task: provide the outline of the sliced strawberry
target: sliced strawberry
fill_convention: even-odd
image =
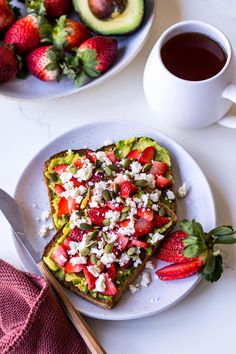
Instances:
[[[62,185],[58,184],[56,184],[55,187],[55,192],[57,196],[61,196],[61,195],[65,190],[65,189]]]
[[[160,228],[167,224],[168,222],[169,224],[170,219],[168,217],[157,215],[159,214],[155,214],[154,219],[154,227],[156,227]]]
[[[81,242],[83,237],[84,232],[80,229],[76,227],[70,231],[69,236],[70,239],[77,242]]]
[[[116,265],[117,264],[113,263],[111,265],[107,270],[109,276],[111,280],[114,280],[115,279],[116,271]]]
[[[155,152],[155,148],[152,146],[148,146],[150,147],[145,148],[141,155],[139,159],[139,161],[141,164],[145,164],[149,163],[153,160]]]
[[[95,153],[94,152],[90,150],[86,150],[86,155],[90,161],[90,162],[95,163],[97,159]]]
[[[131,151],[127,154],[126,158],[135,159],[139,160],[137,159],[139,159],[141,154],[140,153],[137,149]]]
[[[107,156],[111,161],[113,163],[117,162],[116,161],[115,155],[113,151],[110,151],[106,153]]]
[[[64,267],[68,259],[68,255],[67,253],[61,245],[60,246],[54,249],[51,254],[51,258],[61,267]]]
[[[93,276],[88,270],[86,266],[84,266],[83,270],[86,281],[88,286],[88,290],[91,291],[95,288],[96,279],[97,278]]]
[[[71,215],[73,211],[73,210],[77,210],[78,209],[78,205],[75,200],[76,199],[74,199],[70,197],[69,197],[67,201],[68,205],[68,209],[69,215]]]
[[[134,247],[135,246],[146,249],[149,247],[149,244],[146,242],[134,239],[131,241],[131,243]]]
[[[105,278],[106,288],[104,292],[101,294],[108,296],[113,296],[117,295],[118,291],[115,285],[111,279],[110,278],[108,273],[105,273]]]
[[[68,237],[67,236],[61,245],[63,248],[63,249],[67,251],[70,250],[70,242],[73,241],[73,240]]]
[[[106,201],[106,206],[111,210],[121,212],[122,210],[123,208],[124,210],[124,205],[117,205],[117,203],[114,203],[110,201],[108,201],[107,203]]]
[[[122,234],[118,232],[117,234],[118,236],[117,242],[120,244],[122,251],[124,251],[126,249],[129,242],[129,237],[125,236]]]
[[[124,182],[125,180],[123,175],[121,174],[120,174],[114,179],[114,183],[118,184],[120,187]],[[113,186],[114,188],[114,185]]]
[[[83,162],[80,158],[74,162],[74,165],[79,168],[79,169],[83,167]]]
[[[119,227],[124,228],[125,228],[129,225],[130,221],[130,219],[125,219],[127,220],[124,220],[118,223]]]
[[[149,172],[150,173],[154,175],[154,176],[159,175],[160,175],[164,176],[167,170],[167,166],[168,167],[166,163],[158,161],[153,161],[153,164]]]
[[[74,177],[72,177],[70,181],[72,181],[73,182],[75,187],[80,187],[82,184],[84,186],[85,185],[85,181],[78,181],[78,179]]]
[[[106,207],[102,207],[100,208],[92,208],[88,210],[88,216],[91,220],[93,224],[100,226],[103,226],[103,222],[105,218],[105,214],[109,209]]]
[[[163,176],[159,175],[156,178],[156,185],[159,189],[163,189],[167,188],[171,185],[171,181],[167,178]]]
[[[74,266],[73,261],[73,259],[79,256],[75,256],[71,258],[66,264],[64,268],[65,273],[80,273],[83,269],[84,271],[84,265],[82,264],[75,264]]]
[[[134,226],[135,230],[135,234],[133,234],[137,237],[140,237],[149,234],[151,232],[152,232],[154,225],[153,226],[153,221],[149,221],[143,218],[139,218],[136,222]]]
[[[52,169],[60,175],[65,172],[66,172],[66,170],[68,166],[67,164],[61,164],[57,165]]]
[[[125,199],[130,197],[136,190],[136,186],[130,181],[126,180],[127,181],[124,181],[120,187],[120,196]]]
[[[60,202],[59,200],[58,209],[58,217],[62,217],[64,215],[69,215],[69,212],[67,199],[63,198],[61,198]]]
[[[138,213],[137,211],[138,216],[143,218],[148,221],[152,221],[154,217],[154,211],[152,209],[148,209],[142,208],[143,209],[138,209]]]
[[[198,272],[203,266],[203,262],[200,258],[196,260],[192,260],[187,262],[175,264],[172,264],[156,271],[156,273],[160,279],[161,280],[174,280],[184,278],[194,274]]]

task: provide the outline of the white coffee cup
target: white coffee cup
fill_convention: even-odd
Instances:
[[[208,126],[216,122],[228,127],[236,128],[236,117],[226,116],[225,115],[236,100],[236,85],[232,83],[234,71],[233,55],[230,43],[224,34],[217,28],[209,24],[198,21],[185,21],[176,24],[165,31],[161,36],[153,48],[147,61],[144,73],[144,90],[146,98],[150,105],[157,114],[158,118],[166,121],[178,127],[193,129]],[[187,32],[195,32],[203,34],[211,38],[221,45],[227,55],[227,59],[225,64],[221,71],[214,76],[208,79],[199,81],[190,81],[182,79],[172,74],[164,65],[161,58],[161,48],[169,39],[179,34]]]

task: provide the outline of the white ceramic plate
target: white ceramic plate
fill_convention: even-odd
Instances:
[[[22,208],[26,224],[26,236],[30,241],[37,252],[41,255],[44,247],[50,241],[50,236],[45,239],[39,238],[38,233],[41,224],[35,220],[40,215],[41,211],[49,208],[46,189],[43,178],[43,169],[44,161],[54,154],[62,150],[82,148],[86,145],[94,149],[98,148],[103,145],[105,140],[110,139],[114,141],[128,138],[132,136],[148,136],[155,139],[170,151],[173,164],[173,171],[177,189],[184,181],[190,186],[190,190],[186,198],[178,201],[178,218],[197,219],[207,230],[215,227],[215,211],[214,202],[210,188],[206,179],[200,168],[190,155],[178,144],[168,137],[149,127],[134,122],[120,121],[116,122],[105,122],[88,125],[70,131],[59,137],[40,151],[25,169],[18,183],[15,193],[16,200]],[[180,301],[192,290],[199,280],[198,276],[193,276],[182,280],[167,282],[162,282],[158,279],[153,270],[147,270],[153,279],[150,285],[133,295],[127,290],[119,304],[113,310],[103,310],[81,299],[68,291],[69,296],[80,312],[91,317],[109,320],[124,320],[147,316],[160,312]],[[18,244],[17,249],[25,269],[31,270],[32,268]],[[33,203],[37,203],[40,208],[34,208]],[[163,266],[160,261],[158,267]]]
[[[152,0],[146,0],[146,11],[143,24],[140,29],[133,34],[130,35],[117,37],[118,43],[118,54],[114,64],[108,71],[101,76],[89,82],[85,85],[77,89],[72,81],[64,78],[59,83],[46,83],[37,79],[31,75],[25,80],[16,79],[4,84],[0,85],[0,95],[10,98],[25,100],[37,100],[52,99],[67,96],[89,88],[93,87],[102,83],[116,74],[132,61],[142,48],[146,41],[150,32],[154,17],[156,1]],[[19,2],[15,0],[11,2],[15,5]],[[22,8],[22,5],[17,4]]]

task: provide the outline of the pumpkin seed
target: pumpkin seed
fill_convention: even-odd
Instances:
[[[129,168],[130,164],[131,164],[131,160],[129,159],[125,159],[123,165],[125,169]]]
[[[96,160],[95,164],[96,168],[100,168],[102,164],[102,161],[100,160]]]
[[[91,254],[90,259],[93,265],[94,263],[94,266],[97,262],[97,258],[95,254]]]
[[[102,234],[102,238],[106,241],[107,241],[106,235],[107,234],[103,232]]]
[[[152,163],[150,163],[146,164],[143,168],[143,171],[146,172],[147,172],[151,169],[152,165]]]
[[[106,245],[104,250],[106,254],[112,253],[111,252],[113,248],[113,244],[108,244]]]
[[[87,193],[83,200],[82,201],[81,205],[80,206],[81,209],[85,209],[85,207],[86,207],[91,195],[91,188],[89,187],[87,191]]]
[[[98,241],[94,240],[93,240],[86,246],[90,248],[96,246],[98,243]]]
[[[160,216],[164,216],[166,213],[166,211],[164,207],[161,207],[158,212],[158,213]]]
[[[90,253],[90,249],[87,247],[83,248],[85,249],[80,250],[80,255],[85,257],[86,256]]]
[[[103,168],[99,167],[101,168],[97,168],[96,171],[96,173],[103,173],[104,172]]]
[[[58,177],[56,173],[53,173],[49,174],[49,179],[54,182],[56,182],[58,179]]]
[[[73,174],[75,174],[77,171],[77,167],[75,165],[71,165],[69,168],[69,172]]]
[[[80,210],[78,211],[76,211],[76,215],[80,217],[84,216],[84,211]]]
[[[108,219],[104,219],[103,222],[104,227],[105,226],[109,226],[110,225],[110,221]]]
[[[141,187],[142,188],[147,186],[147,181],[142,179],[141,180],[135,181],[135,185],[138,187]]]
[[[148,198],[147,206],[148,208],[152,208],[153,202],[149,199]]]
[[[128,212],[123,212],[125,213],[122,212],[120,216],[120,220],[119,218],[120,221],[126,220],[128,216]]]
[[[119,189],[120,189],[118,184],[116,182],[114,185],[114,191],[117,195],[119,193]]]
[[[132,247],[127,250],[127,254],[128,256],[132,256],[136,251],[136,247]]]
[[[104,190],[102,193],[102,198],[106,201],[110,201],[112,198],[110,192],[108,190]]]
[[[115,192],[111,191],[110,190],[110,194],[112,199],[116,198],[116,196]]]
[[[88,233],[88,240],[90,241],[94,239],[94,238],[98,236],[99,232],[98,230],[94,230],[93,232]]]
[[[120,201],[122,204],[126,204],[125,199],[121,197],[120,196]]]
[[[117,165],[111,164],[107,166],[109,168],[113,171],[118,172],[119,171],[119,167]]]
[[[112,171],[107,165],[105,168],[105,172],[107,176],[111,176],[112,175]]]
[[[65,223],[69,221],[69,216],[67,215],[63,215],[63,217],[62,218]]]
[[[131,209],[129,208],[131,207],[127,206],[122,209],[122,213],[125,213],[129,211]]]
[[[81,223],[80,225],[80,229],[84,231],[91,230],[93,228],[92,225],[91,225],[87,223]]]

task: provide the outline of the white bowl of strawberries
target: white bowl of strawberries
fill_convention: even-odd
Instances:
[[[75,0],[40,0],[12,1],[10,5],[8,0],[0,0],[0,95],[14,99],[31,100],[51,99],[66,96],[89,88],[99,84],[118,73],[135,57],[145,43],[153,22],[155,2],[151,0],[146,1],[136,0],[136,4],[145,7],[142,18],[134,33],[110,36],[102,33],[95,33],[88,24],[83,23],[74,9]],[[135,0],[123,0],[122,18],[127,8],[132,8]],[[83,0],[94,5],[110,4],[109,0]],[[14,14],[13,5],[20,8],[21,15]],[[114,13],[117,15],[119,9],[113,7],[111,19],[115,18]],[[97,22],[108,23],[107,19],[101,18]]]

